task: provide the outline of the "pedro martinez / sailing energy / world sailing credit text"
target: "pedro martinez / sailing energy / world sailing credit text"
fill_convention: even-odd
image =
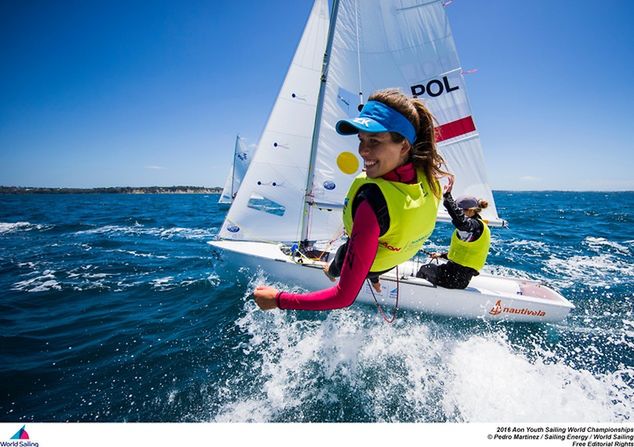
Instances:
[[[634,427],[532,427],[497,427],[496,433],[490,438],[495,439],[512,439],[516,440],[529,439],[572,441],[572,447],[634,447]]]

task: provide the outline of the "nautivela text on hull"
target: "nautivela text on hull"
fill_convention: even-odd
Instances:
[[[395,306],[398,293],[398,308],[445,316],[474,319],[481,318],[487,320],[521,322],[553,322],[563,320],[575,306],[559,294],[536,281],[482,274],[474,278],[467,289],[460,290],[437,287],[415,275],[420,263],[409,261],[381,276],[382,291],[377,294],[366,281],[355,302],[374,303],[375,298],[386,309]],[[322,271],[324,262],[302,258],[301,262],[280,244],[258,242],[224,241],[209,241],[212,247],[221,251],[221,260],[234,273],[236,265],[245,268],[251,276],[262,270],[269,279],[300,286],[312,291],[333,286]],[[396,274],[398,269],[398,282]]]

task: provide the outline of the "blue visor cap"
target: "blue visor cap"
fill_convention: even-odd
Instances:
[[[352,119],[346,119],[338,121],[336,125],[336,132],[342,135],[350,135],[355,134],[361,131],[373,133],[386,132],[395,132],[403,136],[412,144],[416,139],[416,132],[413,125],[407,118],[397,111],[390,107],[378,101],[368,101],[361,110],[359,117]]]

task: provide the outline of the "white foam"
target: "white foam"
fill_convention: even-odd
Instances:
[[[499,243],[491,245],[491,253],[502,257],[508,260],[508,264],[513,264],[515,260],[525,261],[528,258],[530,263],[538,263],[542,258],[546,258],[551,254],[551,248],[544,242],[542,241],[518,239],[520,240],[499,241]]]
[[[163,229],[160,231],[160,235],[162,238],[171,239],[177,237],[181,237],[187,239],[202,240],[206,240],[212,238],[215,234],[206,229],[187,228],[173,227],[175,228]]]
[[[213,286],[217,286],[220,284],[221,280],[221,278],[219,274],[215,272],[213,272],[207,277],[207,281]]]
[[[55,277],[55,272],[51,270],[46,270],[40,275],[30,279],[14,283],[10,290],[28,292],[43,292],[53,290],[61,290],[62,287]]]
[[[43,230],[48,229],[52,227],[51,225],[33,224],[29,222],[16,222],[12,223],[0,222],[0,235],[7,234],[14,232],[22,231]]]
[[[206,279],[200,278],[196,278],[188,277],[176,280],[176,282],[174,276],[167,276],[160,278],[156,278],[150,281],[150,283],[154,289],[161,291],[166,291],[171,290],[177,288],[185,288],[198,283]]]
[[[235,370],[225,384],[221,386],[224,404],[215,417],[216,421],[230,422],[253,421],[261,422],[284,419],[291,413],[300,419],[305,407],[338,408],[340,398],[361,408],[360,413],[374,421],[531,422],[617,422],[634,418],[631,383],[634,369],[621,365],[621,370],[601,376],[556,359],[555,353],[538,347],[529,347],[531,360],[499,332],[465,335],[438,324],[418,321],[411,314],[407,320],[401,318],[393,325],[386,324],[374,312],[362,307],[331,312],[322,320],[298,320],[296,313],[283,311],[260,312],[249,297],[245,296],[245,315],[235,323],[249,338],[248,344],[237,346],[244,354],[244,368]],[[254,377],[258,377],[258,385],[253,385]]]
[[[606,247],[613,249],[623,254],[629,255],[630,251],[628,247],[613,241],[610,241],[604,238],[598,237],[592,237],[588,236],[583,241],[585,245],[587,245],[596,252],[600,253],[604,252]]]
[[[516,247],[527,247],[531,249],[538,248],[542,249],[543,250],[547,250],[548,246],[543,241],[525,240],[513,240],[509,242],[508,241],[508,245]]]
[[[152,280],[151,283],[154,289],[161,290],[167,290],[175,286],[171,283],[175,277],[171,276],[166,276],[168,277],[157,278]]]
[[[607,287],[629,282],[634,275],[634,264],[611,253],[604,252],[595,256],[577,255],[565,258],[560,258],[552,256],[544,262],[545,266],[559,279],[556,281],[565,287],[570,287],[579,282],[591,285],[597,287]]]
[[[632,403],[621,390],[624,384],[620,372],[603,376],[595,376],[586,370],[577,370],[561,363],[548,364],[544,354],[533,362],[511,348],[508,343],[501,339],[476,336],[457,344],[449,355],[448,364],[450,374],[443,403],[446,412],[455,414],[458,420],[468,422],[606,422],[625,421],[634,415]]]
[[[272,414],[271,415],[270,407],[265,400],[246,399],[248,400],[228,404],[222,413],[218,415],[214,418],[214,422],[238,422],[261,423],[271,420]]]
[[[34,269],[37,267],[38,263],[32,262],[28,261],[30,262],[19,262],[17,263],[18,267],[25,268],[29,268]]]
[[[84,230],[76,232],[77,235],[102,234],[109,234],[113,233],[126,234],[135,234],[148,233],[148,231],[142,228],[134,226],[128,226],[106,225],[106,226],[96,228],[88,230]]]
[[[164,239],[182,238],[196,240],[204,240],[212,238],[215,233],[207,229],[187,228],[173,227],[175,228],[165,228],[145,227],[141,225],[126,226],[112,225],[105,226],[87,230],[79,231],[75,234],[81,235],[92,234],[106,234],[139,235],[144,235],[155,236]]]
[[[499,276],[501,276],[531,280],[538,279],[533,276],[522,270],[512,268],[498,265],[485,265],[483,269],[482,268],[482,273]]]
[[[114,250],[114,252],[126,254],[129,254],[136,257],[148,258],[163,259],[168,259],[168,257],[163,255],[155,255],[151,253],[145,253],[139,252],[132,250],[128,250],[116,249],[118,250]]]

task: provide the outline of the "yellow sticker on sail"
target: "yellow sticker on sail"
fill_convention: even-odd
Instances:
[[[336,161],[339,168],[343,173],[348,174],[353,174],[358,171],[359,165],[359,161],[357,157],[353,153],[349,152],[341,152],[338,156]]]

